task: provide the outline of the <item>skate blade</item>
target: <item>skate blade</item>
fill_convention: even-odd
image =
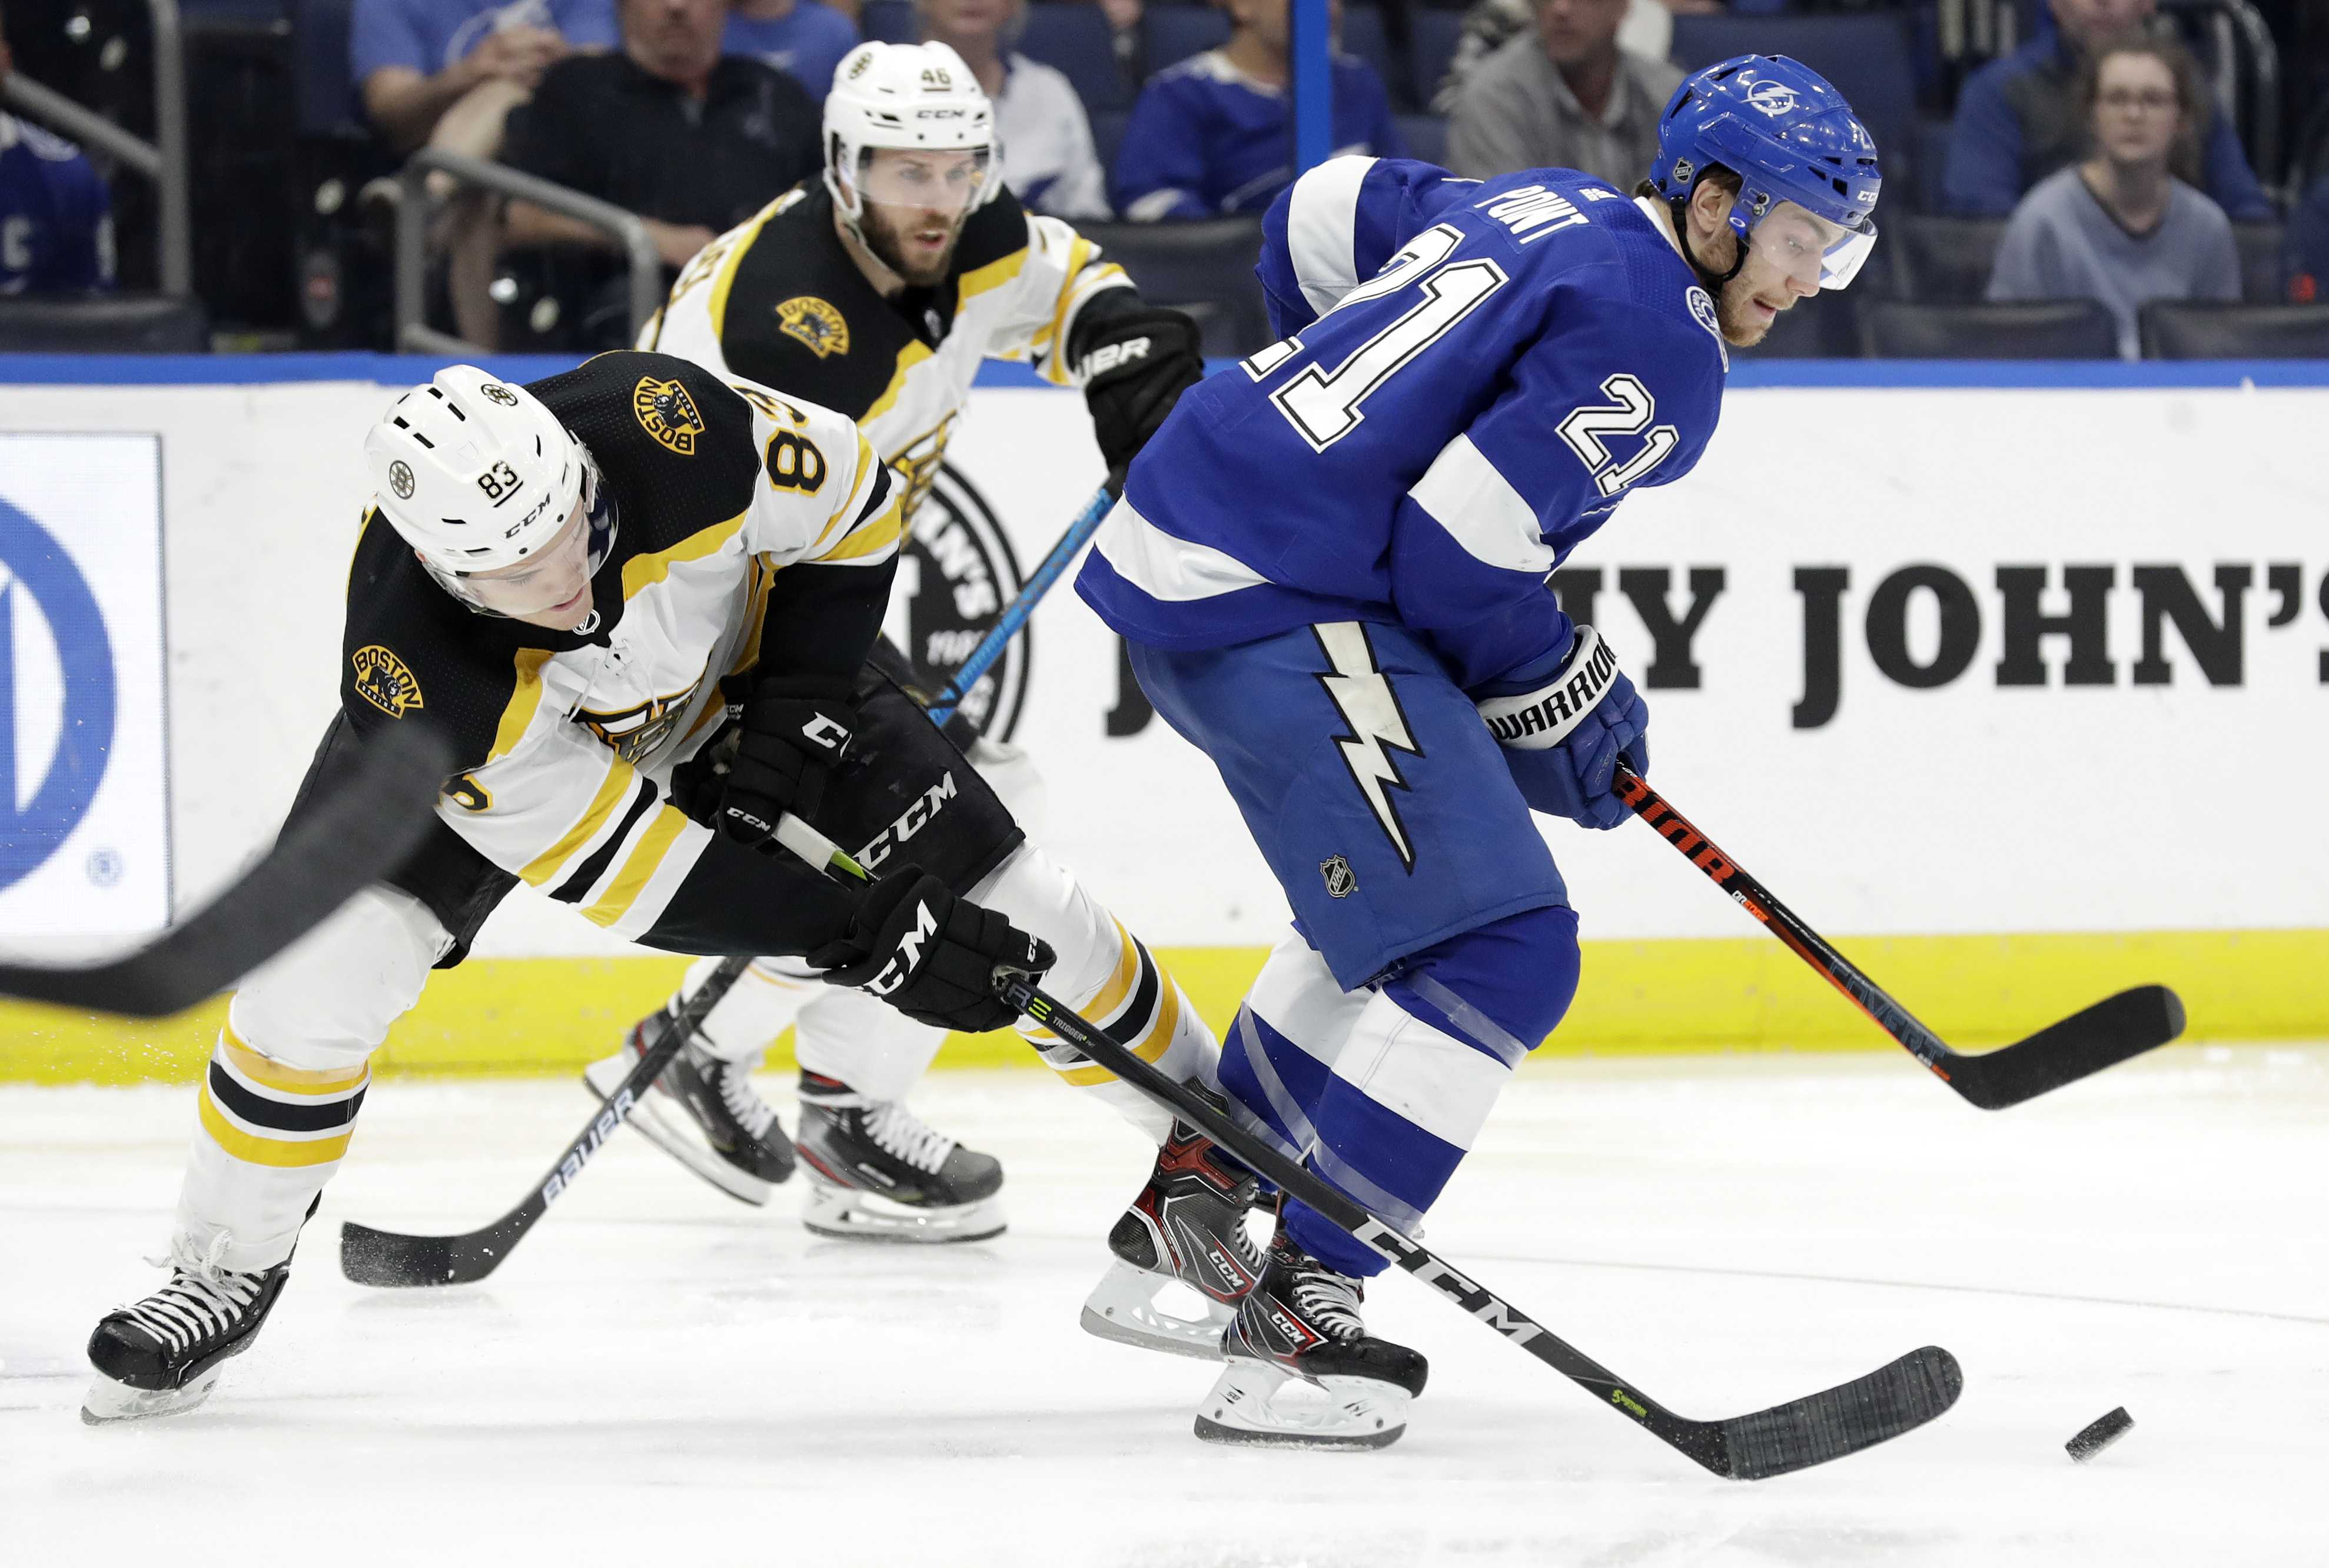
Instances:
[[[998,1199],[991,1198],[944,1208],[917,1208],[812,1177],[801,1221],[815,1234],[834,1239],[895,1243],[931,1245],[984,1241],[1000,1234],[1008,1227]]]
[[[1233,1307],[1198,1297],[1204,1304],[1207,1315],[1200,1319],[1181,1318],[1160,1308],[1155,1299],[1168,1287],[1179,1283],[1173,1276],[1145,1270],[1118,1258],[1088,1297],[1080,1319],[1085,1331],[1103,1339],[1157,1352],[1215,1362],[1221,1361],[1222,1335],[1236,1314]]]
[[[84,1425],[99,1426],[181,1412],[196,1407],[207,1399],[223,1371],[222,1365],[214,1365],[177,1389],[158,1391],[136,1389],[99,1374],[93,1380],[80,1413]]]
[[[1372,1379],[1334,1375],[1315,1380],[1303,1379],[1268,1364],[1239,1356],[1231,1360],[1195,1414],[1193,1432],[1201,1440],[1231,1445],[1327,1450],[1377,1450],[1395,1442],[1405,1432],[1411,1395],[1400,1386]],[[1294,1399],[1280,1399],[1291,1384]]]
[[[730,1165],[692,1129],[675,1125],[681,1119],[667,1113],[665,1105],[668,1099],[658,1088],[636,1101],[627,1122],[644,1137],[702,1178],[739,1201],[756,1206],[765,1206],[769,1201],[773,1185]],[[582,1074],[587,1089],[603,1104],[635,1064],[626,1052],[589,1064]]]

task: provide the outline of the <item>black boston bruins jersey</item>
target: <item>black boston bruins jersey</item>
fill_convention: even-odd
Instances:
[[[434,581],[377,511],[367,515],[351,571],[341,690],[343,712],[359,730],[428,722],[453,739],[461,767],[438,804],[440,819],[487,861],[566,902],[620,936],[691,950],[799,951],[765,893],[781,864],[711,833],[669,802],[670,770],[701,745],[726,711],[722,687],[757,669],[851,677],[878,635],[899,543],[902,494],[849,420],[663,354],[611,353],[530,387],[589,451],[611,505],[612,545],[594,574],[591,618],[569,633],[471,611]],[[805,910],[835,902],[810,892]]]
[[[1069,345],[1079,316],[1097,295],[1129,288],[1129,279],[1066,222],[1027,213],[1006,188],[970,214],[946,282],[889,300],[868,281],[835,231],[832,196],[821,184],[803,184],[705,248],[686,268],[639,344],[812,399],[856,420],[880,457],[908,480],[908,518],[932,479],[983,359],[1026,361],[1056,385],[1074,384]]]

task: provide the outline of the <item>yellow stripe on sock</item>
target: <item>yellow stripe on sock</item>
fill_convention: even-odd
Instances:
[[[1102,1021],[1130,994],[1139,973],[1139,953],[1136,942],[1120,922],[1111,920],[1118,935],[1120,947],[1119,963],[1109,980],[1089,1002],[1078,1006],[1078,1011],[1089,1020]],[[1033,1028],[1022,1031],[1030,1041],[1037,1043],[1056,1042],[1059,1037],[1048,1030]]]
[[[1178,1030],[1181,996],[1176,982],[1159,967],[1161,1000],[1154,1025],[1132,1051],[1142,1061],[1154,1064],[1166,1053]],[[1081,1087],[1111,1081],[1117,1076],[1101,1066],[1092,1065],[1070,1069],[1054,1068],[1062,1082],[1070,1086]],[[1143,960],[1155,963],[1142,949]]]
[[[282,1168],[306,1167],[337,1161],[345,1154],[352,1134],[347,1131],[327,1138],[307,1141],[289,1141],[259,1138],[231,1124],[215,1105],[206,1082],[200,1095],[199,1114],[202,1129],[231,1156],[247,1163]]]
[[[235,1071],[253,1082],[279,1092],[316,1097],[343,1096],[363,1086],[370,1073],[367,1063],[346,1069],[306,1070],[289,1067],[258,1053],[234,1034],[231,1027],[221,1028],[219,1049]]]

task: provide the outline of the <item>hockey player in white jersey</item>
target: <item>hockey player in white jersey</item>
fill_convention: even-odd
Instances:
[[[991,105],[970,72],[947,46],[871,43],[844,58],[825,109],[825,180],[793,190],[704,250],[682,277],[640,344],[809,398],[853,418],[875,451],[905,477],[907,526],[937,473],[982,362],[991,358],[1032,362],[1048,381],[1084,388],[1105,462],[1119,473],[1202,370],[1194,325],[1183,312],[1146,306],[1124,273],[1064,222],[1025,213],[995,175]],[[758,963],[711,1015],[646,1107],[642,1129],[693,1168],[740,1199],[761,1203],[793,1164],[780,1126],[749,1079],[768,1043],[792,1025],[800,1064],[800,1148],[812,1183],[804,1219],[819,1233],[932,1243],[983,1238],[1003,1229],[1000,1163],[925,1128],[900,1103],[943,1039],[879,1006],[817,985],[796,961]],[[1174,982],[1139,942],[1122,946],[1123,1001],[1136,1002],[1144,1029],[1202,1029]],[[952,732],[1023,824],[1038,783],[1021,752],[983,738],[958,714]],[[675,1015],[679,999],[634,1029],[625,1052],[593,1065],[588,1077],[603,1092]],[[1153,1192],[1127,1215],[1118,1251],[1136,1261],[1162,1245]],[[876,662],[911,690],[937,684],[886,638]],[[1108,1077],[1069,1049],[1051,1058],[1071,1084],[1099,1084]],[[1127,1306],[1099,1299],[1087,1321],[1104,1327]],[[708,961],[688,977],[689,990],[709,976]]]
[[[624,351],[525,387],[459,365],[403,396],[372,429],[364,453],[376,490],[350,565],[339,707],[292,811],[330,798],[370,731],[426,723],[451,738],[457,756],[429,836],[405,864],[250,977],[233,997],[207,1070],[163,1288],[102,1319],[90,1338],[92,1422],[187,1409],[208,1394],[225,1360],[247,1348],[283,1289],[297,1238],[346,1150],[368,1087],[368,1059],[437,968],[458,963],[488,913],[521,882],[624,938],[684,954],[804,954],[821,984],[877,987],[887,1002],[929,1027],[988,1030],[1014,1021],[991,991],[997,963],[1042,971],[1096,1015],[1123,1021],[1133,1009],[1106,996],[1127,946],[1112,920],[1021,837],[1005,811],[914,703],[863,664],[886,608],[901,524],[902,490],[849,420],[665,355]],[[770,843],[775,821],[793,811],[855,843],[893,817],[900,795],[938,799],[933,827],[862,890],[837,887]],[[1176,1076],[1217,1082],[1213,1041],[1167,1020],[1148,1048]],[[1172,1120],[1142,1101],[1135,1119],[1163,1142]],[[1021,908],[1023,930],[991,906]]]

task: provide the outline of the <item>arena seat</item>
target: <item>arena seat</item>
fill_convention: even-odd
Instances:
[[[1393,117],[1396,127],[1406,144],[1410,156],[1428,163],[1444,165],[1448,122],[1437,115],[1419,113],[1400,113]]]
[[[1274,341],[1254,265],[1260,245],[1261,225],[1259,217],[1231,217],[1189,222],[1079,223],[1079,231],[1100,246],[1108,257],[1122,265],[1147,300],[1188,310],[1199,319],[1208,356],[1244,356]]]
[[[1745,15],[1719,13],[1675,16],[1672,53],[1674,62],[1688,71],[1747,53],[1781,54],[1798,60],[1827,78],[1849,100],[1879,145],[1888,181],[1908,175],[1916,156],[1911,135],[1917,110],[1913,50],[1908,21],[1902,14]]]
[[[1231,23],[1225,12],[1210,6],[1194,5],[1161,5],[1145,8],[1140,24],[1147,68],[1153,73],[1227,42]]]
[[[2169,360],[2221,359],[2329,359],[2329,305],[2268,305],[2155,300],[2141,308],[2137,321],[2145,357]]]
[[[351,132],[360,136],[366,133],[350,61],[350,39],[354,0],[293,0],[292,41],[300,129],[309,135]]]
[[[1104,173],[1112,171],[1130,117],[1127,109],[1093,111],[1089,116],[1098,157]]]
[[[1979,302],[1983,298],[2007,221],[1907,213],[1890,220],[1879,217],[1880,236],[1873,255],[1886,255],[1891,264],[1895,298],[1935,304]]]
[[[1429,109],[1461,36],[1464,15],[1460,10],[1410,7],[1410,49],[1409,66],[1413,101],[1421,109]]]
[[[911,0],[865,0],[859,19],[861,34],[864,40],[895,43],[914,43],[918,37],[918,25]]]
[[[2239,258],[2243,302],[2252,305],[2279,304],[2287,301],[2287,260],[2284,226],[2277,222],[2236,222],[2231,225]]]
[[[1015,46],[1017,51],[1065,74],[1081,99],[1088,115],[1128,109],[1132,95],[1115,56],[1112,31],[1104,14],[1089,4],[1039,4],[1027,6],[1024,28]]]
[[[2087,299],[1976,304],[1942,304],[1877,299],[1864,302],[1860,316],[1863,345],[1870,357],[1891,359],[1999,360],[2088,360],[2117,358],[2117,327],[2108,311],[2100,303]]]
[[[201,301],[193,298],[155,294],[120,294],[77,298],[0,297],[0,353],[200,354],[210,350],[208,319]]]
[[[1346,5],[1342,12],[1338,43],[1340,52],[1363,61],[1373,70],[1385,85],[1394,111],[1412,108],[1410,73],[1393,63],[1382,12],[1372,5]]]

